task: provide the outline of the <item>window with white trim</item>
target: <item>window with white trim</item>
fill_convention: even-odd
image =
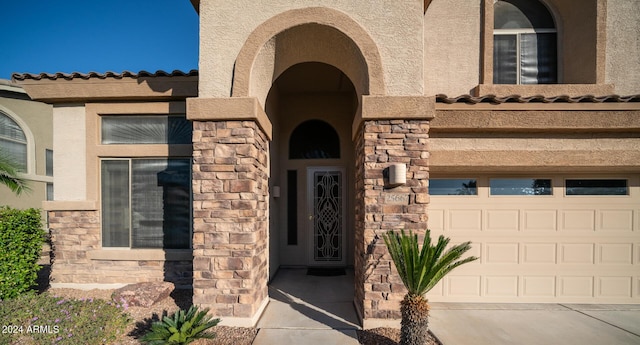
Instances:
[[[555,84],[558,80],[558,74],[557,63],[558,59],[557,40],[557,31],[553,17],[545,5],[536,0],[497,0],[494,5],[493,84]]]
[[[25,133],[15,120],[14,120],[6,114],[0,111],[0,153],[15,162],[20,172],[27,172],[28,161],[27,144],[27,139]]]

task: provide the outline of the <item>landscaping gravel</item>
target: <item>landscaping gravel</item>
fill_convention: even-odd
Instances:
[[[191,290],[175,290],[170,297],[163,300],[150,307],[128,307],[126,311],[134,321],[127,331],[127,337],[118,343],[122,345],[139,345],[140,343],[137,339],[141,337],[149,330],[152,323],[159,320],[164,315],[170,315],[181,308],[186,310],[191,304]],[[200,339],[192,344],[198,345],[251,345],[258,332],[258,328],[216,326],[212,329],[216,334],[216,339]],[[392,328],[377,328],[357,331],[360,344],[367,345],[397,345],[400,338],[400,330]],[[76,299],[85,298],[95,298],[109,300],[114,290],[91,290],[61,289],[49,289],[46,293],[53,296]],[[433,336],[425,345],[442,345]]]

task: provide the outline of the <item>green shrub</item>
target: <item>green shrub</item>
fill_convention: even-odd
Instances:
[[[209,310],[208,308],[198,312],[198,307],[192,305],[187,312],[183,310],[178,311],[170,317],[165,316],[162,320],[153,324],[151,331],[140,340],[144,343],[152,345],[175,344],[188,344],[198,339],[204,338],[211,339],[215,337],[215,333],[208,333],[206,330],[217,325],[221,319],[216,319],[212,320],[207,314]]]
[[[19,210],[6,207],[0,207],[0,258],[0,300],[14,298],[27,291],[35,285],[40,267],[37,263],[42,251],[42,246],[46,238],[46,234],[42,227],[40,210],[34,209]]]
[[[0,335],[0,344],[10,343],[75,345],[76,344],[115,344],[126,332],[126,328],[130,321],[128,315],[124,313],[123,308],[115,303],[97,299],[68,300],[46,295],[27,294],[13,299],[0,302],[0,320],[2,320],[3,330],[10,331]],[[12,328],[3,328],[10,325]]]

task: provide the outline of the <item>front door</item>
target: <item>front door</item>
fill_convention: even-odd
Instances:
[[[343,167],[307,167],[308,198],[307,207],[308,214],[309,254],[309,266],[342,266],[346,265],[345,250],[345,199],[345,190],[344,185],[345,173]]]

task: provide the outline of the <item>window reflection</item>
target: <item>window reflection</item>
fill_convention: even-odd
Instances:
[[[430,195],[477,195],[477,181],[474,179],[431,179],[429,182],[429,191]]]
[[[541,179],[519,178],[509,178],[505,179],[490,179],[490,195],[516,195],[527,196],[548,195],[552,195],[551,179]]]

